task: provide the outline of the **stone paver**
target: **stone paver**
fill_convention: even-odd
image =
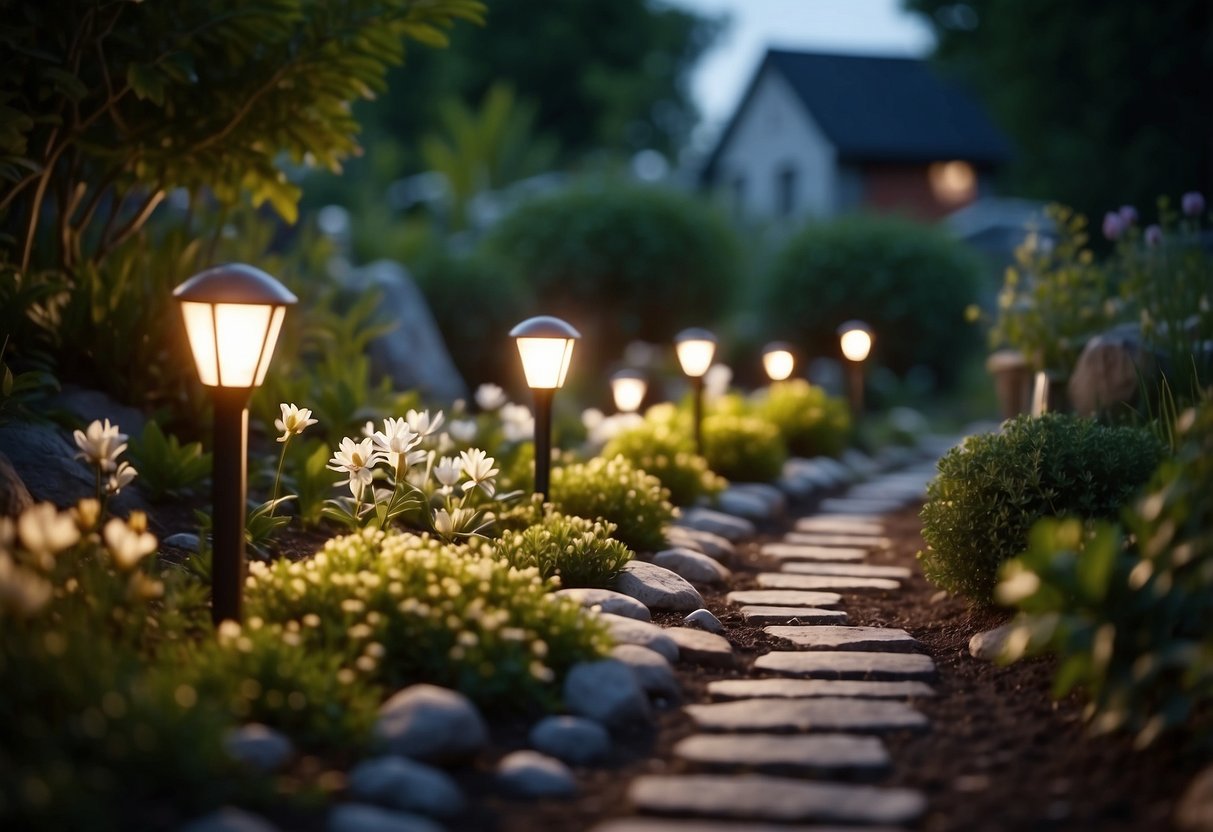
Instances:
[[[889,538],[883,535],[813,532],[788,532],[783,539],[784,544],[795,544],[821,547],[872,549],[887,548],[890,544]]]
[[[908,679],[929,680],[935,676],[935,665],[930,656],[914,653],[829,651],[773,651],[755,659],[753,669],[786,675],[830,679],[902,680]]]
[[[835,513],[844,514],[858,514],[879,515],[888,514],[899,510],[905,505],[904,501],[896,500],[883,500],[851,498],[825,498],[817,505],[817,512],[825,514]]]
[[[827,561],[831,562],[862,561],[867,557],[867,550],[863,548],[852,548],[830,547],[782,542],[764,543],[760,548],[760,554],[784,561]]]
[[[782,573],[761,573],[756,577],[757,585],[762,588],[775,589],[819,590],[846,590],[850,591],[869,590],[897,590],[900,585],[898,581],[885,578],[870,578],[823,575],[801,575]]]
[[[789,641],[800,649],[809,650],[884,651],[891,652],[916,652],[924,649],[922,644],[902,629],[855,626],[767,626],[764,631],[771,636]]]
[[[590,832],[859,832],[853,827],[826,826],[815,824],[810,826],[781,824],[774,825],[763,823],[724,821],[705,819],[685,819],[650,817],[612,818],[591,828]],[[905,832],[897,828],[865,826],[861,832]]]
[[[832,515],[817,515],[799,518],[794,524],[794,528],[797,532],[877,536],[882,536],[884,532],[884,524],[880,521],[869,516],[850,516],[838,514]]]
[[[886,699],[821,698],[779,699],[768,698],[728,701],[685,706],[684,710],[700,730],[712,732],[851,732],[874,733],[903,730],[925,730],[929,723],[925,716],[902,701]]]
[[[846,563],[845,564],[801,562],[786,563],[781,567],[782,571],[792,574],[825,575],[840,575],[852,577],[860,577],[902,579],[908,579],[911,575],[910,569],[900,566]]]
[[[800,623],[805,624],[841,624],[846,622],[848,616],[844,611],[822,609],[810,607],[748,606],[743,606],[740,611],[744,619],[749,623],[756,625]]]
[[[819,783],[758,775],[684,775],[680,776],[643,776],[634,781],[628,791],[628,799],[640,810],[658,814],[693,815],[774,822],[824,821],[857,824],[895,824],[913,822],[925,812],[927,802],[922,794],[913,790],[860,785]]]
[[[931,697],[935,694],[930,686],[920,681],[872,681],[777,678],[761,678],[757,679],[727,679],[710,682],[708,686],[709,695],[715,700],[725,700],[763,698],[790,699],[824,697],[843,697],[885,699],[906,699]]]
[[[663,633],[670,637],[679,647],[679,660],[696,664],[721,667],[732,667],[736,661],[731,644],[722,636],[694,628],[680,627],[663,628]]]
[[[876,737],[839,734],[781,735],[777,734],[735,735],[703,734],[688,737],[680,741],[673,750],[674,755],[690,763],[710,768],[746,768],[760,771],[793,773],[874,775],[887,771],[890,765],[889,754],[882,741]]]
[[[743,590],[728,593],[726,599],[729,604],[739,606],[749,605],[760,606],[811,607],[823,608],[837,606],[841,601],[842,595],[833,592],[786,590]]]

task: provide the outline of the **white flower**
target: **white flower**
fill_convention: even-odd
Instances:
[[[373,420],[367,420],[364,425],[361,432],[364,437],[369,438],[373,438],[376,432],[375,428],[375,424]]]
[[[472,419],[456,419],[451,421],[448,427],[448,432],[455,441],[459,443],[466,444],[475,440],[478,431],[476,421]]]
[[[423,437],[427,437],[435,432],[443,424],[444,416],[442,411],[438,411],[432,418],[428,410],[420,411],[410,409],[406,414],[405,418],[411,430]]]
[[[591,432],[602,423],[606,415],[600,410],[596,408],[588,408],[582,412],[581,420],[586,429]]]
[[[124,572],[133,568],[146,556],[157,549],[157,541],[155,536],[145,530],[136,530],[119,518],[113,518],[107,522],[103,530],[103,538],[118,568]]]
[[[75,544],[79,539],[80,535],[78,527],[69,513],[60,513],[52,503],[39,503],[29,508],[19,516],[16,526],[17,534],[22,544],[30,553],[43,558],[57,554]]]
[[[520,442],[532,438],[534,433],[534,420],[530,410],[524,405],[511,404],[503,405],[500,412],[503,434],[506,441],[511,442]]]
[[[317,424],[317,420],[311,418],[312,410],[305,408],[301,409],[292,403],[280,403],[282,416],[274,422],[275,427],[283,434],[277,438],[277,442],[287,442],[291,436],[300,434],[310,425]]]
[[[484,383],[479,386],[475,393],[475,399],[478,406],[482,411],[494,411],[506,404],[507,400],[506,394],[500,386],[489,383]]]
[[[499,473],[498,469],[492,467],[495,461],[493,457],[488,457],[483,449],[469,449],[461,452],[460,457],[463,469],[469,480],[462,485],[463,492],[467,492],[479,486],[487,496],[492,497],[495,491],[495,486],[492,479]]]
[[[126,448],[127,435],[119,432],[118,426],[105,419],[104,423],[100,420],[94,420],[85,431],[74,430],[74,438],[81,452],[75,456],[104,471],[113,471],[117,466],[116,459]]]
[[[443,457],[434,467],[433,472],[434,476],[447,492],[457,483],[462,474],[463,467],[460,459],[449,457]]]
[[[106,488],[107,495],[117,495],[121,490],[132,482],[137,476],[137,470],[127,462],[124,461],[119,463],[117,469],[109,476]]]
[[[347,474],[349,479],[336,483],[339,485],[348,484],[355,499],[360,500],[363,490],[373,479],[371,470],[381,457],[375,449],[373,440],[369,438],[356,442],[351,437],[346,437],[341,440],[340,446],[327,465],[328,469]]]
[[[459,532],[475,514],[474,510],[458,507],[449,512],[444,508],[436,509],[434,513],[434,528],[439,534],[450,535]]]
[[[423,441],[423,435],[412,430],[408,422],[404,419],[389,417],[384,420],[384,430],[374,433],[372,438],[377,451],[387,459],[393,470],[400,468],[400,459],[403,454],[405,467],[411,467],[425,459],[426,453],[422,450],[413,450]]]
[[[7,554],[0,552],[0,612],[12,612],[19,618],[26,618],[36,613],[50,600],[52,593],[52,585],[32,571],[19,567]]]

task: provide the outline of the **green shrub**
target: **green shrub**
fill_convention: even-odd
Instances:
[[[850,318],[867,321],[875,330],[874,350],[879,361],[900,374],[918,363],[930,367],[945,384],[953,380],[959,356],[977,346],[977,334],[964,324],[965,307],[977,297],[979,266],[960,244],[940,229],[899,219],[856,216],[828,222],[814,222],[790,239],[776,257],[764,287],[761,314],[772,331],[803,333],[798,344],[805,355],[838,355],[837,326]]]
[[[651,418],[647,415],[644,422],[619,433],[605,445],[601,455],[607,458],[621,456],[636,467],[657,478],[670,493],[670,501],[679,506],[690,505],[703,496],[713,496],[721,491],[727,483],[710,469],[705,458],[695,453],[689,422],[684,424],[657,416]]]
[[[1213,577],[1213,445],[1213,403],[1206,402],[1180,419],[1181,446],[1176,457],[1162,464],[1139,500],[1122,514],[1131,544],[1122,530],[1106,523],[1085,527],[1074,521],[1043,521],[1033,528],[1028,552],[1007,564],[995,597],[1020,609],[1024,635],[1006,658],[1015,659],[1023,652],[1050,651],[1060,658],[1053,691],[1060,696],[1079,686],[1091,700],[1088,716],[1095,731],[1126,730],[1135,732],[1138,745],[1144,747],[1165,731],[1180,729],[1200,742],[1213,738]]]
[[[787,449],[775,424],[757,417],[716,413],[705,417],[702,424],[704,453],[712,470],[731,480],[747,482],[771,482],[779,477],[787,457]]]
[[[1147,480],[1164,453],[1161,445],[1148,431],[1127,427],[1111,427],[1061,414],[1050,414],[1037,418],[1022,416],[1006,423],[1002,432],[973,436],[941,458],[937,477],[930,483],[922,514],[925,549],[918,555],[927,579],[945,589],[988,603],[1001,564],[1025,550],[1031,525],[1043,517],[1070,516],[1086,519],[1112,518]]]
[[[756,400],[753,407],[754,415],[764,419],[775,425],[791,453],[806,458],[821,455],[834,456],[846,448],[851,431],[851,420],[849,406],[845,400],[829,396],[822,387],[813,386],[801,378],[772,384]]]
[[[655,551],[665,546],[664,527],[673,519],[674,510],[669,500],[669,493],[656,478],[635,467],[621,456],[610,458],[598,457],[588,462],[554,468],[551,474],[551,501],[562,513],[590,519],[600,519],[616,525],[615,537],[636,551]]]
[[[731,227],[719,213],[701,200],[672,190],[631,184],[594,183],[539,197],[521,205],[492,230],[483,250],[544,305],[542,310],[572,320],[593,347],[574,357],[578,373],[591,374],[621,355],[626,344],[637,339],[665,343],[681,328],[722,317],[730,311],[738,276],[738,249]]]
[[[139,488],[149,499],[156,501],[196,493],[211,473],[212,459],[210,453],[204,453],[200,442],[181,443],[175,435],[166,435],[154,421],[148,421],[141,435],[130,443],[130,454],[139,475]]]
[[[557,577],[562,588],[584,587],[608,588],[634,554],[627,546],[611,537],[615,529],[614,524],[551,512],[538,523],[520,532],[507,533],[492,544],[498,556],[515,569],[536,568],[543,579]]]
[[[550,595],[551,586],[533,570],[516,570],[480,549],[444,544],[427,536],[367,531],[329,540],[318,554],[304,562],[251,563],[246,597],[248,615],[299,634],[304,650],[333,652],[345,658],[341,675],[394,690],[410,683],[424,682],[456,688],[486,707],[525,707],[556,703],[560,680],[571,664],[600,656],[609,645],[603,627],[584,615],[576,603]]]

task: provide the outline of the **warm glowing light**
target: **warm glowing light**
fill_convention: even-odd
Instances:
[[[550,316],[539,316],[520,323],[510,333],[516,340],[528,386],[533,389],[555,389],[563,386],[570,364],[575,341],[581,334],[566,322]]]
[[[852,321],[842,325],[839,329],[841,350],[847,359],[856,362],[862,362],[868,357],[872,344],[873,339],[870,328],[858,321]]]
[[[773,381],[781,381],[786,379],[792,374],[795,364],[795,359],[789,345],[782,343],[772,343],[765,347],[763,355],[763,364],[768,377]]]
[[[188,339],[202,384],[209,387],[250,388],[262,384],[275,348],[287,305],[295,303],[296,297],[269,275],[249,266],[232,265],[217,267],[199,274],[179,286],[173,293],[180,303]]]
[[[612,377],[611,382],[612,391],[616,407],[620,412],[629,413],[637,411],[641,405],[647,390],[647,382],[642,375],[634,371],[625,370],[617,373]]]
[[[715,353],[717,341],[715,336],[707,330],[696,328],[682,330],[675,338],[676,352],[683,371],[688,376],[694,378],[702,377],[710,367]]]
[[[976,174],[972,166],[964,161],[955,160],[953,161],[932,163],[928,168],[928,177],[932,191],[938,200],[947,205],[960,205],[971,201],[976,196],[977,184]]]

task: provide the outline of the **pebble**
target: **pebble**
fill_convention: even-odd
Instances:
[[[389,756],[366,760],[355,767],[348,775],[348,790],[355,799],[398,810],[438,817],[450,817],[462,811],[465,805],[463,794],[448,774],[433,767],[401,757]]]
[[[643,622],[606,613],[599,613],[599,620],[606,624],[614,640],[620,644],[633,644],[648,648],[671,662],[676,662],[679,657],[678,645],[663,628],[648,622]]]
[[[902,680],[908,679],[929,680],[935,676],[935,664],[928,655],[913,653],[827,651],[772,651],[755,659],[753,669],[789,675],[828,679]]]
[[[670,610],[687,612],[704,606],[703,600],[698,591],[682,577],[668,569],[647,562],[632,560],[625,565],[622,572],[615,580],[614,589],[639,601],[651,610]]]
[[[702,507],[693,507],[684,509],[676,524],[718,535],[734,543],[741,540],[756,535],[756,529],[750,521],[725,513]]]
[[[910,699],[931,697],[935,695],[931,687],[920,681],[881,681],[778,678],[762,678],[758,679],[727,679],[710,682],[708,686],[709,695],[715,700],[725,700],[763,698],[799,698],[840,697],[886,699]]]
[[[428,684],[416,684],[397,692],[381,706],[373,733],[392,753],[421,760],[442,762],[466,759],[478,753],[488,742],[488,730],[480,713],[467,697],[456,691]]]
[[[223,745],[226,752],[231,758],[251,768],[264,772],[273,772],[283,767],[294,754],[294,748],[289,738],[281,732],[258,723],[251,723],[228,731],[224,737]]]
[[[199,551],[200,547],[200,538],[196,533],[180,532],[169,536],[163,539],[162,544],[163,546],[176,548],[195,553]]]
[[[570,597],[586,608],[598,607],[601,611],[638,620],[648,621],[652,618],[649,608],[635,598],[609,589],[593,588],[571,588],[558,590],[554,594],[558,597]]]
[[[681,661],[702,665],[721,667],[732,667],[736,660],[731,644],[722,636],[696,629],[681,627],[670,627],[663,630],[678,646]]]
[[[653,564],[672,571],[692,584],[713,585],[724,583],[732,576],[730,570],[705,554],[682,548],[672,548],[657,553],[653,558]]]
[[[970,639],[968,645],[969,654],[974,658],[983,661],[992,662],[997,660],[1017,628],[1014,623],[1008,623],[993,629],[975,634]]]
[[[670,702],[678,702],[681,698],[681,688],[672,666],[663,656],[648,648],[633,644],[619,644],[611,650],[611,657],[626,664],[635,673],[642,688],[651,696],[655,696]]]
[[[567,674],[563,686],[563,699],[567,708],[576,715],[583,716],[610,727],[623,727],[651,722],[652,716],[648,699],[635,674],[626,664],[614,659],[604,659],[575,664]]]
[[[587,765],[603,760],[610,752],[610,738],[608,732],[598,723],[585,718],[567,715],[552,715],[542,719],[532,728],[528,736],[529,743],[538,751],[572,765]],[[640,651],[644,648],[632,648]]]
[[[739,700],[686,706],[684,710],[701,730],[717,732],[766,732],[819,731],[879,732],[903,730],[925,730],[929,723],[925,716],[901,701],[885,699],[862,699],[821,697],[794,699],[761,699]]]
[[[567,797],[574,795],[577,790],[576,782],[570,769],[560,760],[533,750],[518,750],[503,757],[497,767],[497,779],[507,791],[517,796],[538,798]]]
[[[723,633],[724,627],[720,620],[707,609],[701,608],[690,613],[683,619],[684,623],[693,626],[698,627],[708,632],[718,634]]]
[[[427,818],[417,815],[393,811],[370,805],[348,803],[334,807],[329,814],[327,828],[328,832],[443,832],[442,827]]]
[[[892,652],[916,652],[924,649],[921,643],[900,628],[887,628],[852,626],[770,626],[763,629],[767,634],[790,642],[799,648],[809,650],[885,651]]]

